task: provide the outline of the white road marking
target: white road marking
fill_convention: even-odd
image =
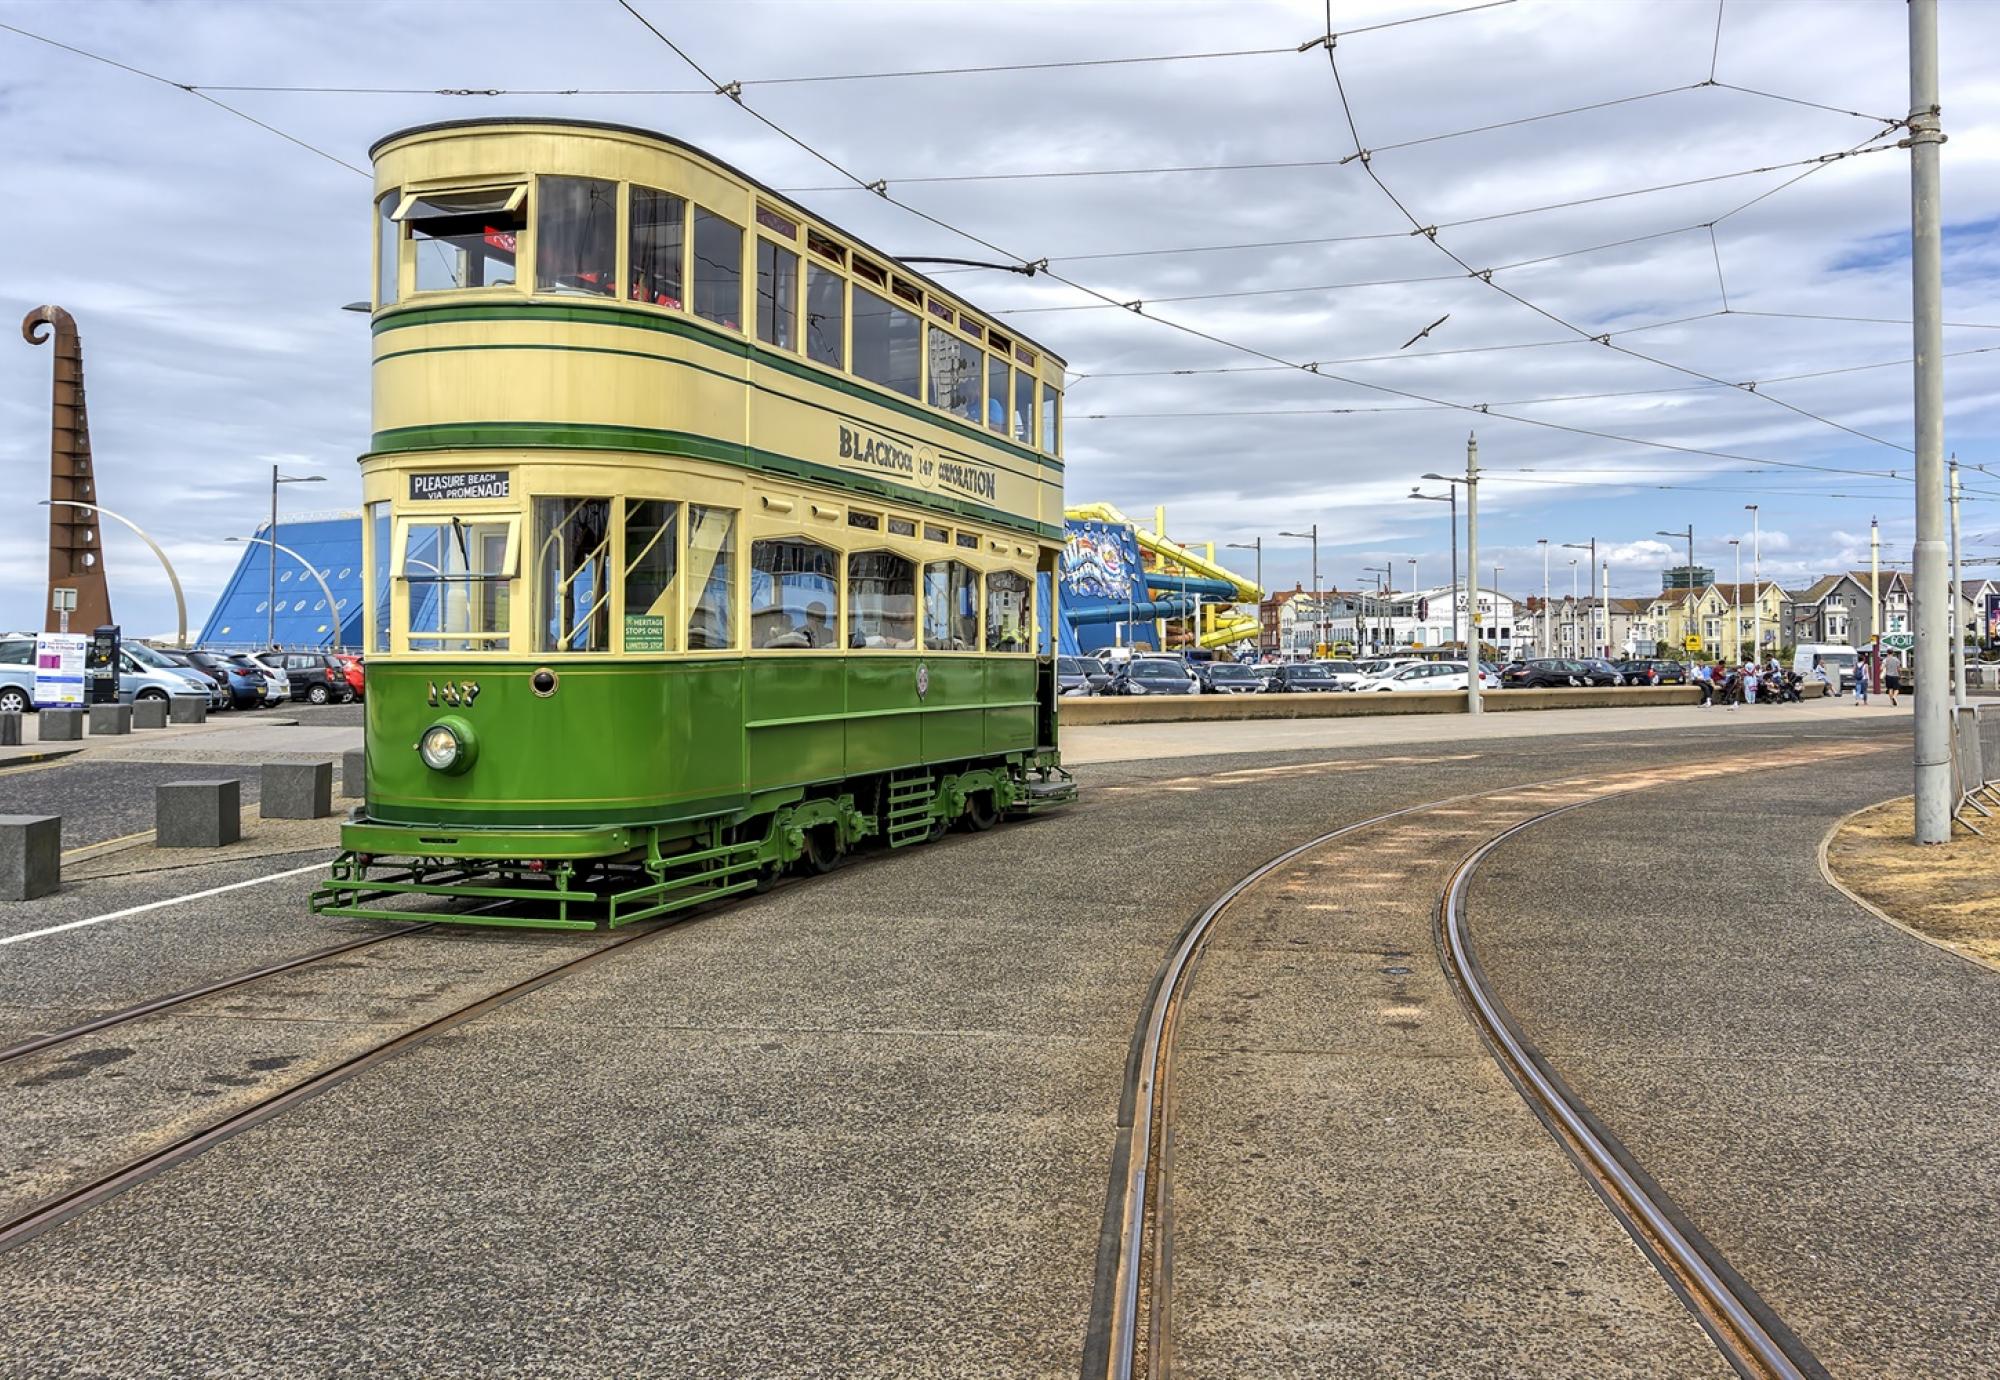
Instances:
[[[323,861],[302,867],[224,885],[184,895],[130,907],[98,916],[82,919],[10,936],[0,937],[0,946],[8,945],[127,917],[186,902],[210,897],[264,883],[324,870],[328,864]]]

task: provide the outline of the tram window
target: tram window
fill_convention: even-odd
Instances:
[[[979,543],[979,539],[976,533],[961,531],[957,535],[957,545],[962,548],[977,549]]]
[[[807,270],[806,339],[808,358],[836,369],[843,367],[846,306],[846,282],[841,275],[810,263]]]
[[[630,190],[628,214],[631,270],[630,296],[633,301],[670,308],[683,307],[683,257],[686,233],[686,202],[682,197],[636,184]]]
[[[1036,379],[1031,373],[1017,370],[1014,375],[1014,395],[1012,413],[1013,439],[1022,444],[1031,447],[1035,444],[1035,393]]]
[[[400,199],[399,191],[391,190],[378,203],[378,279],[377,308],[391,306],[397,301],[400,240],[399,228],[393,217],[393,212]]]
[[[987,394],[986,423],[989,429],[1005,435],[1007,430],[1009,387],[1009,367],[1003,357],[987,357]]]
[[[410,646],[427,650],[505,650],[508,644],[509,610],[508,590],[514,567],[512,519],[449,519],[409,520],[403,536],[403,562],[399,577],[404,587]]]
[[[537,250],[537,290],[610,297],[616,293],[616,183],[586,178],[544,176],[538,180]]]
[[[541,497],[534,500],[534,580],[537,634],[535,650],[546,652],[601,652],[610,650],[610,499],[602,498]]]
[[[887,287],[887,275],[883,269],[869,261],[858,256],[853,259],[853,268],[856,276],[877,286]]]
[[[890,388],[912,398],[920,398],[920,359],[922,323],[915,314],[904,310],[872,292],[856,287],[853,294],[853,371],[859,377]]]
[[[887,521],[887,530],[891,536],[915,537],[916,525],[912,520],[890,517]]]
[[[930,401],[931,405],[977,423],[979,417],[981,353],[977,347],[941,327],[933,326],[929,328],[930,348]]]
[[[807,232],[808,247],[814,253],[836,264],[843,264],[845,260],[845,252],[835,241],[809,228]]]
[[[880,530],[881,521],[878,515],[851,509],[848,514],[848,523],[851,527],[873,531]]]
[[[979,577],[976,569],[957,561],[937,561],[925,567],[923,620],[925,648],[932,650],[979,650]]]
[[[988,574],[986,581],[986,647],[991,652],[1027,652],[1032,626],[1032,583],[1028,577],[1012,571],[1001,571]]]
[[[734,599],[733,595],[735,511],[691,505],[688,509],[687,559],[690,588],[700,585],[701,593],[689,615],[687,645],[690,650],[728,648],[734,645],[733,621]]]
[[[798,293],[799,259],[797,254],[759,237],[757,244],[757,293],[758,335],[760,339],[781,349],[797,350],[796,324]]]
[[[693,253],[693,298],[696,315],[730,329],[741,330],[743,231],[736,224],[697,205],[694,212]]]
[[[855,648],[908,649],[916,646],[916,582],[914,561],[888,551],[862,551],[849,554],[847,564],[848,592],[848,646]]]
[[[834,551],[826,546],[796,538],[758,540],[752,543],[750,605],[753,648],[794,649],[821,648],[835,646],[838,587]]]
[[[675,617],[679,504],[667,501],[626,499],[624,503],[624,547],[622,648],[626,653],[677,651],[679,627]]]
[[[926,524],[924,531],[925,538],[930,541],[941,543],[949,543],[950,539],[949,529]]]
[[[1041,449],[1050,456],[1060,454],[1059,436],[1061,395],[1057,389],[1045,384],[1042,389],[1041,420]]]
[[[407,193],[396,207],[393,218],[408,225],[415,245],[417,291],[437,291],[514,285],[516,277],[516,253],[519,233],[525,226],[525,185]]]
[[[369,631],[368,651],[387,654],[390,650],[389,628],[392,603],[390,587],[391,547],[391,506],[386,500],[367,504],[366,536],[370,547],[371,595],[373,602],[367,624]]]

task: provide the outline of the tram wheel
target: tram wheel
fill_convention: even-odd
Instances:
[[[841,855],[837,831],[833,825],[822,825],[806,831],[805,847],[799,860],[800,869],[812,875],[823,875],[833,870],[839,863]]]
[[[962,818],[967,831],[982,832],[992,828],[999,822],[999,813],[992,790],[980,790],[972,793],[967,799],[966,808]]]

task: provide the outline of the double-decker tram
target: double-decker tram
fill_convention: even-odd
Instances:
[[[375,145],[374,434],[362,464],[369,666],[366,802],[343,828],[342,854],[312,903],[323,914],[408,918],[389,899],[414,894],[499,903],[466,920],[570,928],[619,925],[758,886],[785,868],[823,869],[861,845],[899,847],[1067,802],[1075,789],[1059,764],[1049,634],[1063,511],[1061,359],[871,247],[695,148],[641,129],[566,120],[473,120],[408,129]]]

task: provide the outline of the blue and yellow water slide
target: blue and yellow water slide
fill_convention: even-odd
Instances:
[[[1262,589],[1215,562],[1211,548],[1201,553],[1138,526],[1111,504],[1090,504],[1065,510],[1067,542],[1062,561],[1060,650],[1072,654],[1111,644],[1162,646],[1167,621],[1189,624],[1200,615],[1199,646],[1214,647],[1258,638],[1258,618],[1238,612],[1233,605],[1259,603]]]

